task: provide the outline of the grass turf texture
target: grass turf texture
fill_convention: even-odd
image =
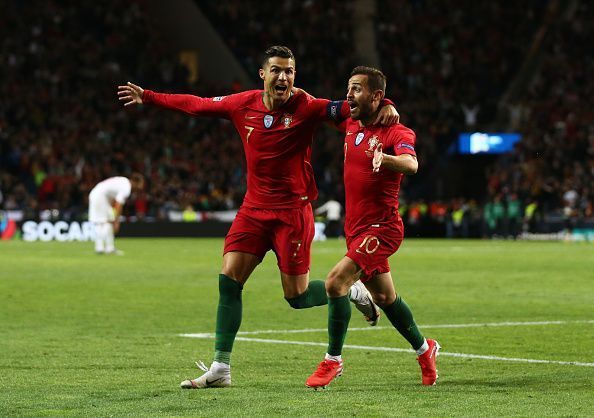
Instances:
[[[594,367],[550,364],[532,364],[441,356],[438,366],[441,375],[437,387],[421,387],[419,368],[412,353],[345,349],[345,374],[326,390],[315,392],[304,387],[304,381],[324,355],[325,347],[270,344],[237,340],[233,356],[233,388],[184,391],[178,388],[179,381],[201,374],[192,361],[202,359],[209,364],[213,354],[213,340],[178,337],[180,333],[213,332],[222,240],[178,239],[117,239],[125,257],[95,256],[90,243],[50,243],[0,242],[0,416],[29,415],[263,416],[512,415],[590,415],[594,409]],[[573,321],[594,319],[594,246],[585,244],[483,241],[408,240],[391,262],[397,285],[423,330],[422,324],[457,324],[520,321]],[[566,323],[559,325],[459,328],[426,328],[424,334],[439,340],[444,352],[594,363],[594,323]],[[295,311],[284,301],[274,257],[271,252],[250,279],[244,291],[244,317],[241,330],[326,328],[326,307]],[[313,243],[312,278],[322,278],[344,253],[344,241]],[[350,331],[345,344],[408,348],[404,340],[390,328],[370,331]],[[247,337],[326,343],[325,332],[264,334]],[[350,327],[367,326],[355,309]],[[389,325],[384,317],[379,326]]]

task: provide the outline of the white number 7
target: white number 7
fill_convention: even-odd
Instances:
[[[249,142],[249,137],[254,129],[254,127],[248,126],[244,126],[244,128],[248,130],[248,132],[246,136],[246,142],[250,143]]]

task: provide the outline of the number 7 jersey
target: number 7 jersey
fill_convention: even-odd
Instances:
[[[242,140],[247,164],[247,190],[242,206],[258,208],[276,209],[301,207],[316,199],[318,194],[311,164],[311,148],[314,134],[322,121],[341,121],[349,116],[349,105],[343,101],[334,102],[324,99],[317,99],[303,92],[296,93],[279,109],[270,112],[263,103],[261,90],[253,90],[227,96],[211,98],[203,98],[191,95],[157,93],[146,89],[143,96],[144,102],[198,116],[210,116],[228,119],[233,123]]]

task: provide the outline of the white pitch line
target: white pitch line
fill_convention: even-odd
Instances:
[[[594,363],[546,360],[537,359],[515,358],[471,354],[444,352],[440,352],[440,355],[462,358],[467,358],[489,360],[513,362],[548,364],[570,365],[586,367],[594,367]],[[326,347],[327,343],[279,340],[242,337],[238,337],[235,339],[241,341],[278,344],[283,344],[305,346],[317,346]],[[391,347],[385,347],[353,345],[344,345],[344,348],[359,349],[373,351],[402,352],[414,353],[412,349],[407,349]],[[214,334],[180,334],[180,336],[195,338],[214,338]]]
[[[572,321],[543,321],[521,322],[507,322],[491,323],[455,324],[418,325],[420,329],[455,328],[491,327],[518,326],[551,325],[578,324],[590,324],[594,323],[594,320],[576,320]],[[274,330],[239,331],[237,335],[279,334],[307,333],[322,332],[327,332],[327,328],[310,328],[308,329]],[[393,329],[393,327],[384,326],[368,327],[350,327],[348,331],[373,331],[378,330]],[[203,334],[195,334],[199,336]]]

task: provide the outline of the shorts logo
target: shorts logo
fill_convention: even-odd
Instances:
[[[218,97],[214,97],[213,100],[214,102],[218,102],[222,101],[225,97],[226,96],[216,96]]]
[[[274,119],[272,115],[265,115],[263,120],[265,128],[267,128],[267,129],[271,127],[273,123]]]
[[[361,143],[364,138],[364,134],[365,133],[361,132],[359,133],[358,133],[355,139],[355,146],[357,146]]]
[[[283,123],[285,128],[289,128],[292,122],[292,115],[288,114],[285,114],[283,117]]]
[[[380,245],[380,241],[379,240],[376,236],[373,236],[367,235],[357,249],[356,252],[364,255],[363,250],[368,254],[373,254],[378,249]]]
[[[302,245],[302,240],[292,240],[291,243],[292,248],[293,246],[294,252],[292,253],[292,257],[294,260],[297,256],[300,249]]]

